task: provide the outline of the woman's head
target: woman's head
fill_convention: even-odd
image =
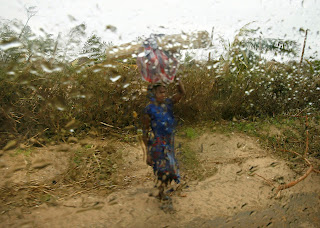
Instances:
[[[155,100],[160,103],[163,103],[167,97],[167,90],[165,86],[161,84],[156,84],[158,85],[153,86],[154,96]]]

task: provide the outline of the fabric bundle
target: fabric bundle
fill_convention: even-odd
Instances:
[[[141,74],[142,79],[153,84],[159,83],[163,83],[167,84],[172,82],[174,79],[177,71],[178,65],[178,61],[174,57],[163,51],[159,49],[157,42],[155,38],[151,37],[143,42],[143,47],[144,51],[137,56],[137,64]]]

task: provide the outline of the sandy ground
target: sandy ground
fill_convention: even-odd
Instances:
[[[281,192],[281,196],[275,197],[275,188],[280,184],[289,182],[301,176],[289,168],[289,164],[285,161],[272,155],[269,151],[263,150],[256,139],[240,134],[227,135],[215,133],[206,133],[188,143],[192,149],[196,153],[205,172],[214,173],[201,181],[195,181],[184,180],[188,187],[172,195],[172,202],[173,210],[162,210],[168,203],[162,202],[149,194],[155,192],[152,169],[143,162],[144,157],[140,145],[119,144],[124,161],[117,177],[125,179],[127,184],[121,188],[115,188],[111,195],[98,190],[87,191],[75,188],[72,194],[62,196],[56,195],[54,203],[49,200],[37,205],[26,207],[15,207],[15,201],[21,200],[18,193],[10,198],[1,197],[0,227],[320,227],[320,175],[312,172],[307,178],[295,186]],[[47,185],[67,171],[72,150],[82,147],[78,143],[44,147],[38,149],[28,156],[21,154],[13,155],[14,151],[5,151],[0,158],[0,188],[3,190],[16,185],[26,185],[31,189],[33,183]],[[104,147],[108,147],[108,142],[101,139],[94,139],[91,143]],[[185,139],[179,143],[185,143]]]

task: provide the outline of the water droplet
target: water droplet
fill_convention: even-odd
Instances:
[[[121,78],[121,75],[117,75],[119,76],[112,77],[109,79],[113,82],[115,82]]]
[[[138,54],[138,57],[144,57],[146,55],[144,54],[146,53],[142,52]]]
[[[101,71],[101,69],[99,67],[98,69],[94,69],[93,72],[96,73]]]
[[[62,111],[66,110],[65,109],[64,107],[57,105],[56,106],[57,110]]]
[[[115,68],[115,66],[111,64],[106,64],[104,65],[103,66],[103,67],[108,68]]]
[[[14,71],[9,71],[11,72],[7,72],[7,75],[13,75],[11,76],[15,75],[15,72]]]
[[[108,30],[114,33],[118,30],[117,29],[115,26],[111,25],[106,25],[105,30]]]
[[[23,45],[20,41],[16,40],[11,40],[13,41],[6,42],[2,42],[0,45],[0,50],[5,51],[6,51],[12,48],[18,48],[23,46]]]
[[[48,73],[52,73],[53,71],[48,68],[48,67],[43,64],[41,64],[41,67],[44,72]]]

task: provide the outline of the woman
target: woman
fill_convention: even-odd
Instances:
[[[153,167],[154,172],[160,182],[159,191],[160,200],[165,198],[164,191],[164,186],[167,186],[173,179],[176,183],[180,183],[180,178],[178,166],[175,156],[174,149],[174,132],[175,122],[173,112],[173,105],[179,101],[185,93],[184,87],[181,81],[178,79],[177,88],[178,92],[170,98],[167,98],[167,88],[162,84],[155,84],[149,88],[150,95],[150,102],[146,107],[144,111],[143,126],[143,139],[144,143],[147,148],[147,164]]]

